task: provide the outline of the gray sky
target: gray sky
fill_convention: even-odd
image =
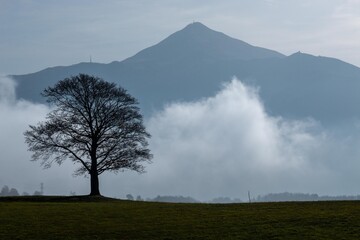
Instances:
[[[109,0],[105,1],[87,0],[0,0],[0,74],[17,74],[35,72],[51,66],[68,65],[89,60],[90,54],[95,62],[107,63],[116,60],[122,60],[145,48],[157,43],[172,33],[179,30],[193,21],[199,21],[213,29],[255,45],[272,49],[288,55],[298,51],[325,56],[335,57],[351,63],[360,66],[360,31],[360,0],[352,0],[228,0],[224,1],[206,0],[193,1],[187,0]]]

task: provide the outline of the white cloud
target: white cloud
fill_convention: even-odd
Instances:
[[[15,82],[11,80],[11,79],[4,76],[0,76],[0,101],[2,104],[2,105],[14,103],[15,101]]]
[[[214,197],[225,196],[246,198],[247,190],[251,191],[253,195],[287,191],[336,195],[341,194],[357,194],[358,184],[360,177],[357,170],[360,169],[360,136],[358,127],[347,126],[348,132],[344,131],[344,126],[337,126],[331,129],[324,129],[319,122],[310,119],[290,121],[279,117],[269,116],[266,112],[256,89],[247,86],[236,79],[225,85],[219,93],[212,97],[193,102],[180,102],[170,104],[146,121],[147,129],[151,133],[150,148],[154,155],[153,163],[146,166],[147,173],[139,175],[133,172],[124,172],[117,175],[106,173],[100,177],[101,191],[106,196],[124,197],[128,193],[150,197],[157,195],[189,195],[202,200],[208,200]],[[0,147],[0,187],[6,184],[19,190],[31,192],[39,189],[39,184],[44,181],[46,194],[69,194],[71,190],[83,195],[89,193],[89,179],[72,176],[74,168],[71,162],[45,170],[41,168],[39,162],[30,162],[30,155],[24,142],[23,132],[31,125],[43,120],[50,109],[46,106],[25,101],[16,100],[14,94],[14,84],[10,79],[2,77],[0,81]]]
[[[146,178],[153,191],[163,194],[178,194],[189,195],[202,199],[207,199],[218,196],[244,197],[248,189],[258,193],[285,191],[316,192],[324,194],[335,194],[341,192],[333,183],[339,180],[327,160],[331,160],[331,139],[319,123],[310,119],[299,121],[288,121],[284,119],[268,116],[258,96],[257,90],[246,86],[238,80],[234,80],[224,86],[223,90],[213,97],[192,103],[174,103],[167,106],[163,111],[152,117],[148,123],[148,128],[152,134],[151,147],[155,157],[153,165],[149,166]]]
[[[50,194],[69,194],[70,191],[76,191],[82,193],[87,193],[88,186],[84,185],[84,181],[80,178],[75,179],[71,177],[73,167],[70,163],[60,167],[56,166],[47,170],[42,169],[39,162],[34,162],[30,161],[31,157],[31,153],[27,151],[27,147],[24,141],[23,132],[28,129],[28,125],[37,123],[44,120],[46,115],[50,111],[47,106],[40,104],[36,104],[26,101],[20,100],[16,100],[14,88],[15,84],[12,80],[6,77],[0,77],[0,156],[0,189],[4,184],[17,189],[21,192],[25,191],[32,193],[40,188],[40,183],[43,182],[45,186],[45,193]]]

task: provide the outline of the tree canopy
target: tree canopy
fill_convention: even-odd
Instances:
[[[46,168],[50,167],[54,162],[60,164],[67,159],[79,164],[75,175],[89,174],[91,179],[91,195],[100,195],[98,176],[107,171],[117,172],[128,169],[140,172],[144,172],[143,162],[149,162],[152,157],[149,149],[147,139],[151,137],[144,127],[137,100],[124,89],[97,77],[81,74],[60,81],[53,87],[46,88],[42,94],[50,105],[55,108],[47,115],[46,121],[37,124],[24,133],[26,142],[33,153],[32,160],[41,160],[41,164]]]

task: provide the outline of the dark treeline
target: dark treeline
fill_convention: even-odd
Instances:
[[[328,196],[329,195],[319,196],[318,194],[298,193],[282,192],[284,193],[271,193],[264,195],[260,195],[255,198],[251,198],[250,202],[274,202],[297,201],[329,201],[352,200],[360,200],[360,195],[350,195]],[[222,197],[218,197],[213,199],[209,201],[200,201],[192,197],[188,196],[187,197],[179,195],[177,196],[163,196],[159,195],[154,198],[148,198],[144,199],[139,195],[136,197],[130,194],[126,194],[126,199],[134,201],[145,201],[158,202],[181,203],[221,203],[225,204],[230,203],[237,203],[248,202],[250,200],[244,201],[238,198]],[[26,196],[31,195],[38,196],[43,195],[43,185],[42,183],[40,191],[36,190],[32,195],[24,191],[21,195],[16,188],[11,188],[6,185],[2,187],[0,192],[0,196]],[[76,195],[76,192],[71,192],[70,195]]]
[[[343,195],[339,196],[319,196],[318,194],[314,194],[294,193],[285,192],[283,193],[271,193],[263,196],[259,196],[256,198],[256,202],[271,202],[292,201],[320,201],[351,200],[360,200],[360,195],[352,196]]]
[[[285,192],[281,193],[270,193],[262,196],[260,195],[255,198],[247,199],[245,202],[238,198],[222,197],[218,197],[211,200],[203,202],[191,197],[185,197],[180,195],[178,196],[162,196],[158,195],[157,197],[153,198],[149,198],[143,199],[139,196],[135,198],[131,194],[127,194],[126,198],[129,200],[144,201],[160,202],[181,203],[220,203],[224,204],[231,203],[257,202],[274,202],[297,201],[328,201],[351,200],[360,200],[360,195],[350,196],[346,195],[336,196],[319,196],[318,194],[298,193],[294,193]]]
[[[142,196],[137,196],[137,198],[133,197],[131,194],[127,194],[125,199],[136,201],[143,201],[160,202],[179,203],[200,203],[202,202],[192,197],[188,196],[187,197],[179,195],[175,196],[169,196],[171,195],[163,196],[159,195],[154,198],[146,198],[145,200],[140,197]],[[232,199],[228,197],[217,197],[205,203],[238,203],[242,202],[239,198]]]
[[[143,201],[156,202],[160,202],[179,203],[199,203],[201,202],[191,197],[177,196],[162,196],[158,195],[157,197],[153,198],[149,198],[143,199],[139,194],[136,198],[131,194],[127,194],[126,197],[127,200],[136,201]]]
[[[180,203],[197,203],[201,202],[191,197],[177,196],[159,196],[158,194],[158,196],[152,199],[147,199],[147,201],[159,202],[163,202]]]
[[[3,186],[2,190],[1,188],[0,196],[19,196],[19,194],[17,190],[18,189],[13,188],[9,188],[6,184],[5,186]]]
[[[237,198],[233,199],[228,197],[218,197],[213,199],[208,203],[241,203],[242,201],[242,200]]]
[[[136,201],[141,201],[160,202],[179,203],[197,203],[201,202],[191,197],[177,196],[162,196],[158,195],[157,197],[153,198],[149,198],[143,199],[139,194],[136,198],[131,194],[127,194],[126,197],[127,200]]]
[[[3,196],[20,196],[20,195],[17,189],[15,188],[10,188],[6,185],[4,185],[1,190],[0,193],[0,197]],[[35,191],[32,195],[36,196],[43,195],[43,184],[41,184],[41,188],[40,191]],[[24,191],[21,195],[23,196],[27,196],[30,195],[29,193],[25,192]]]

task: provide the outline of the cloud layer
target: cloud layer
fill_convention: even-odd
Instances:
[[[40,104],[36,104],[26,101],[20,100],[16,100],[14,90],[15,85],[13,81],[6,77],[0,77],[0,156],[0,188],[4,185],[17,188],[21,194],[24,190],[30,194],[40,189],[40,183],[43,182],[46,194],[69,194],[70,191],[83,191],[86,193],[87,189],[83,183],[83,179],[79,178],[75,181],[72,177],[72,171],[73,167],[70,163],[60,167],[56,166],[48,170],[42,170],[38,162],[34,162],[30,161],[31,153],[27,152],[27,147],[24,141],[23,131],[27,130],[29,124],[34,125],[40,121],[44,121],[45,117],[49,110],[47,106]]]
[[[147,180],[163,194],[180,194],[189,195],[202,199],[209,199],[217,196],[246,197],[247,189],[256,194],[286,191],[335,195],[340,194],[357,194],[356,182],[360,180],[356,173],[360,166],[357,159],[360,155],[357,149],[359,142],[358,128],[354,126],[346,126],[352,130],[345,130],[344,126],[334,126],[330,129],[326,129],[314,119],[289,120],[278,117],[269,116],[266,112],[256,89],[245,85],[235,78],[229,83],[225,84],[220,92],[216,96],[193,103],[174,103],[166,106],[164,110],[151,118],[147,125],[153,136],[151,147],[155,156],[154,164],[148,168]]]
[[[207,200],[220,196],[239,197],[245,200],[248,189],[254,195],[285,191],[334,195],[345,194],[358,194],[358,189],[360,162],[360,149],[359,124],[351,126],[336,126],[326,129],[318,121],[311,119],[289,120],[268,115],[258,94],[258,89],[244,85],[241,81],[235,79],[223,85],[222,91],[212,97],[193,102],[179,102],[170,104],[146,121],[147,130],[151,133],[150,148],[154,156],[153,163],[147,166],[147,173],[141,175],[131,172],[126,172],[115,175],[110,173],[102,175],[100,179],[102,194],[122,198],[128,193],[145,197],[153,197],[157,195],[180,195],[191,196],[201,200]],[[32,192],[39,189],[40,182],[45,182],[45,194],[69,194],[71,190],[79,194],[87,194],[89,190],[89,179],[81,177],[74,178],[72,174],[75,167],[69,162],[59,167],[55,165],[50,169],[42,170],[39,163],[30,161],[30,155],[24,142],[23,132],[31,125],[43,120],[50,109],[46,106],[16,99],[14,95],[14,82],[4,76],[0,81],[0,147],[0,187],[5,184],[23,191]]]

